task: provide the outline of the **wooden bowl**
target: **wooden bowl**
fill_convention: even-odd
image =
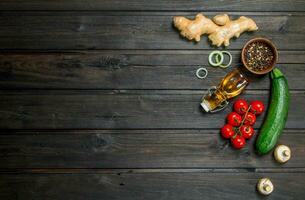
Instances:
[[[241,55],[242,62],[245,68],[252,73],[256,74],[257,75],[261,75],[266,74],[273,70],[274,67],[278,60],[278,52],[276,46],[269,40],[265,38],[254,38],[250,40],[244,45],[244,46],[242,50]],[[248,46],[255,42],[260,42],[266,44],[271,50],[273,54],[273,59],[270,66],[268,66],[264,69],[262,71],[258,71],[254,70],[247,65],[246,58],[246,50]]]

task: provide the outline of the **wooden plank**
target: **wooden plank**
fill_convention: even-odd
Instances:
[[[223,125],[225,117],[231,110],[230,106],[223,112],[212,114],[203,113],[199,105],[202,95],[206,92],[200,91],[98,91],[51,91],[5,91],[1,92],[0,105],[0,128],[9,129],[91,129],[95,128],[108,129],[157,129],[161,128],[170,129],[174,128],[181,129],[219,128]],[[304,128],[305,124],[304,118],[305,108],[303,104],[305,100],[305,95],[303,91],[295,91],[291,93],[291,106],[286,128]],[[261,99],[266,105],[269,96],[267,91],[248,91],[241,97],[248,100]],[[258,122],[256,127],[259,127],[264,116],[258,118]]]
[[[182,38],[172,24],[172,16],[179,15],[193,16],[197,13],[165,13],[147,12],[132,13],[108,12],[22,12],[2,12],[0,16],[0,25],[2,28],[0,34],[0,50],[26,49],[31,50],[39,49],[43,50],[50,49],[142,49],[212,49],[206,37],[203,37],[200,43],[189,42]],[[253,33],[247,33],[242,35],[239,39],[233,41],[228,49],[241,49],[245,42],[256,36],[264,36],[272,39],[281,50],[303,50],[305,46],[304,42],[305,36],[303,33],[305,29],[305,16],[301,14],[281,13],[275,13],[271,15],[264,15],[267,13],[230,13],[235,17],[245,14],[252,17],[258,24],[260,31]],[[217,13],[206,12],[209,17]]]
[[[128,200],[147,199],[161,199],[178,200],[187,199],[191,200],[208,199],[222,199],[226,200],[246,197],[250,200],[259,199],[263,197],[256,192],[256,184],[259,178],[264,177],[270,177],[275,187],[275,191],[267,199],[283,200],[292,199],[302,199],[305,194],[304,186],[305,182],[305,173],[300,172],[292,173],[255,173],[249,172],[247,173],[131,173],[105,174],[101,173],[93,174],[37,174],[33,175],[27,174],[22,174],[10,175],[4,174],[0,175],[0,179],[1,191],[0,195],[1,199],[12,200],[21,197],[25,200],[40,199],[51,200],[55,199],[94,200],[101,198],[105,200],[118,200],[123,198]]]
[[[79,0],[44,1],[34,0],[21,1],[15,0],[2,0],[0,3],[0,10],[83,10],[101,10],[105,11],[110,10],[122,10],[135,11],[139,10],[144,11],[170,11],[168,10],[177,11],[181,10],[196,11],[206,11],[211,10],[224,12],[225,11],[296,11],[305,11],[305,3],[301,0],[294,0],[293,2],[282,0],[259,0],[255,1],[237,0],[230,1],[230,3],[219,0],[207,0],[203,1],[197,0],[190,1],[184,0],[177,1],[173,0],[169,0],[165,2],[161,0],[147,1],[149,0],[132,0],[127,2],[122,0],[104,0],[100,1],[90,0],[85,1]]]
[[[0,55],[0,85],[2,89],[202,89],[206,89],[218,83],[231,68],[224,70],[218,68],[210,67],[207,62],[210,51],[143,51],[102,51],[100,52],[40,53],[31,54],[17,53]],[[289,83],[290,89],[305,89],[305,84],[303,78],[305,75],[304,67],[305,61],[305,52],[301,51],[285,51],[280,53],[280,58],[278,66],[285,75]],[[269,89],[269,76],[255,79],[249,86],[248,89]],[[209,74],[206,80],[199,80],[195,75],[198,65],[207,67]],[[240,61],[240,51],[232,51],[233,57],[233,62],[232,66],[241,66]]]
[[[257,173],[280,173],[278,172],[287,173],[305,173],[305,168],[301,168],[296,168],[121,168],[115,169],[93,168],[95,169],[89,168],[33,168],[11,169],[0,169],[0,174],[32,174],[32,175],[39,174],[98,174],[115,174],[119,175],[127,173],[186,173],[250,173],[248,172]]]
[[[55,62],[58,60],[66,61],[83,62],[93,66],[97,65],[97,63],[101,63],[103,65],[124,65],[150,65],[169,66],[186,65],[201,65],[206,62],[211,51],[203,50],[101,50],[79,51],[75,50],[57,51],[52,50],[40,51],[31,50],[29,51],[23,50],[17,51],[1,51],[0,56],[1,59],[11,63],[13,58],[20,62],[24,62],[28,64],[38,64],[37,61],[39,58],[42,63]],[[305,56],[304,58],[305,51],[295,51],[291,50],[287,51],[283,50],[279,50],[279,58],[278,63],[283,64],[305,64]],[[240,56],[241,50],[230,50],[233,57],[233,63],[240,63]]]
[[[156,130],[152,131],[146,130],[110,130],[90,131],[55,131],[49,132],[33,131],[29,131],[22,134],[7,131],[3,131],[0,136],[0,155],[1,159],[0,166],[1,169],[42,168],[55,168],[66,169],[75,168],[80,169],[87,168],[91,169],[102,168],[192,168],[220,168],[224,169],[231,168],[293,168],[305,166],[305,161],[303,157],[304,151],[305,136],[304,131],[290,130],[285,130],[278,143],[290,146],[293,153],[291,160],[283,166],[275,162],[272,153],[266,156],[258,156],[254,150],[254,138],[241,150],[234,150],[230,145],[228,141],[221,138],[218,130]]]

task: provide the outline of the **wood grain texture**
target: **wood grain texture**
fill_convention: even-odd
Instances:
[[[303,199],[305,193],[303,186],[305,183],[305,173],[300,172],[292,173],[225,173],[131,173],[105,174],[101,173],[93,174],[36,174],[32,175],[28,174],[4,175],[0,174],[0,184],[1,188],[0,199],[13,200],[21,198],[24,200],[34,200],[38,199],[51,200],[57,199],[78,200],[94,200],[98,199],[111,200],[127,199],[134,200],[146,199],[149,200],[158,199],[181,200],[187,199],[191,200],[208,199],[221,199],[225,200],[242,198],[244,197],[250,200],[263,199],[256,191],[255,185],[260,177],[270,177],[275,186],[275,191],[267,198],[276,200],[299,199]]]
[[[50,132],[34,131],[29,131],[21,133],[7,131],[3,131],[0,136],[0,169],[28,169],[51,168],[69,169],[74,168],[78,169],[125,168],[194,168],[198,169],[215,168],[219,169],[236,168],[276,168],[283,169],[301,167],[305,167],[304,150],[305,136],[304,131],[290,130],[285,130],[278,143],[290,146],[293,153],[291,160],[283,166],[274,161],[272,153],[266,156],[258,156],[254,150],[254,138],[248,142],[245,148],[241,150],[236,150],[231,147],[228,140],[222,139],[218,130],[155,130],[151,131],[147,130],[125,130],[67,131],[54,131]]]
[[[109,11],[107,10],[116,11],[124,10],[133,11],[144,10],[151,11],[167,11],[171,10],[173,11],[177,10],[200,11],[209,11],[211,10],[224,12],[225,11],[291,11],[305,11],[305,5],[304,1],[300,0],[289,1],[283,0],[258,0],[254,1],[238,0],[233,0],[229,3],[221,0],[207,0],[203,1],[197,0],[190,1],[186,0],[178,0],[180,1],[170,0],[165,1],[159,0],[150,1],[148,0],[131,0],[127,1],[121,0],[85,0],[87,1],[79,0],[55,0],[49,1],[29,0],[25,1],[13,0],[2,0],[0,3],[0,10],[83,10],[90,10],[97,11],[95,10]]]
[[[203,90],[217,84],[232,67],[225,70],[218,68],[210,67],[207,62],[210,51],[126,51],[73,52],[59,53],[24,53],[0,54],[0,85],[2,89],[199,89]],[[280,68],[288,80],[290,89],[301,89],[305,88],[305,84],[303,78],[305,75],[305,57],[303,51],[284,51],[280,53],[280,59],[277,67]],[[247,89],[269,89],[269,76],[254,79]],[[206,67],[210,73],[205,80],[199,80],[195,75],[198,65]],[[241,66],[240,61],[240,51],[233,51],[233,61],[232,66]]]
[[[172,24],[172,18],[176,15],[182,15],[192,17],[197,13],[178,13],[180,12],[169,13],[143,12],[76,12],[2,12],[0,15],[0,25],[2,28],[0,34],[0,50],[26,49],[31,50],[39,49],[43,50],[52,49],[58,50],[67,49],[169,49],[214,49],[208,41],[207,37],[202,37],[202,41],[197,44],[193,42],[189,42],[182,38]],[[265,13],[230,13],[235,17],[245,14],[253,18],[257,23],[260,31],[253,33],[246,33],[236,40],[232,41],[229,49],[241,49],[244,44],[251,38],[258,36],[264,36],[273,40],[280,50],[303,50],[305,46],[304,42],[305,36],[303,33],[305,29],[305,16],[301,13],[284,13],[268,15]],[[216,14],[211,12],[204,13],[210,17]]]
[[[260,177],[270,177],[275,186],[275,191],[267,198],[277,200],[304,199],[305,171],[304,147],[305,139],[305,106],[305,75],[305,0],[259,0],[255,1],[233,0],[229,2],[221,0],[167,0],[129,0],[54,0],[50,1],[28,0],[1,0],[0,5],[0,157],[0,200],[52,200],[56,199],[75,200],[121,200],[149,200],[250,199],[262,199],[254,187]],[[210,46],[206,36],[197,44],[183,39],[172,25],[172,17],[178,15],[192,17],[199,11],[211,17],[221,12],[228,12],[234,19],[241,15],[252,17],[259,26],[259,32],[242,34],[238,40],[232,40],[228,49],[233,55],[233,66],[240,66],[240,50],[248,39],[258,36],[267,37],[275,42],[280,51],[279,67],[288,79],[291,92],[291,105],[287,124],[279,143],[290,146],[292,150],[292,159],[282,166],[275,162],[271,154],[261,157],[257,156],[253,148],[254,138],[240,151],[232,149],[227,141],[220,137],[219,129],[225,122],[225,118],[231,107],[222,112],[213,115],[202,112],[199,106],[200,99],[208,87],[216,84],[229,71],[209,67],[209,78],[203,81],[195,78],[194,74],[199,65],[207,66],[207,55],[216,48]],[[261,99],[267,106],[269,94],[269,80],[266,76],[251,83],[242,97],[248,100]],[[259,117],[255,128],[259,128],[265,115]]]
[[[91,129],[97,128],[104,129],[170,129],[174,128],[181,129],[220,128],[223,124],[226,116],[231,110],[230,106],[222,112],[214,114],[203,113],[199,105],[202,95],[206,92],[200,91],[171,91],[142,91],[92,91],[4,91],[0,93],[0,128],[15,129]],[[286,128],[304,128],[305,124],[304,118],[305,108],[303,104],[305,100],[305,92],[297,91],[291,93],[291,104],[288,120],[286,124]],[[267,106],[268,95],[267,91],[263,92],[255,91],[251,92],[249,91],[240,97],[250,100],[258,99],[263,101]],[[260,126],[264,116],[260,116],[256,127]]]

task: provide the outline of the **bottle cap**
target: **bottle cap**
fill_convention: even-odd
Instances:
[[[207,112],[211,111],[210,110],[205,101],[204,101],[200,104],[203,109]]]

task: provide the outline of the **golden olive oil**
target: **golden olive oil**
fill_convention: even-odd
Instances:
[[[248,80],[245,76],[239,69],[235,69],[227,74],[221,81],[214,92],[205,96],[204,97],[201,104],[205,111],[212,111],[219,106],[228,99],[232,98],[240,94],[248,84]]]

